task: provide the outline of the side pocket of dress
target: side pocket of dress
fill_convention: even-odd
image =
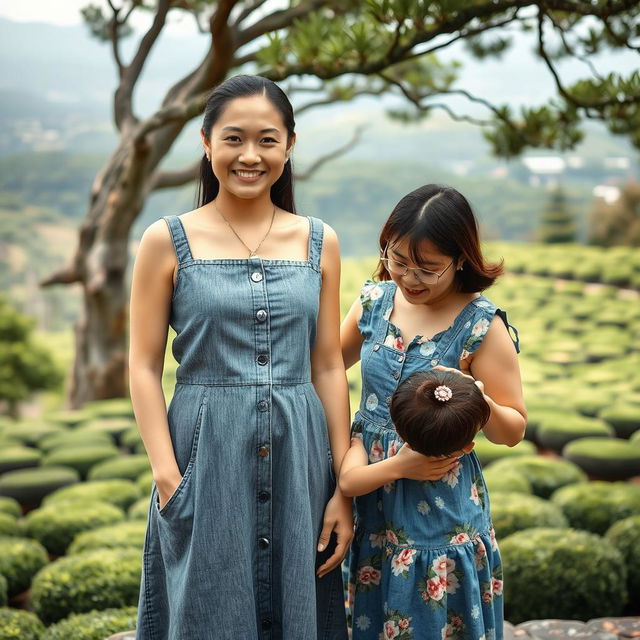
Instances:
[[[154,503],[160,516],[164,518],[171,509],[181,494],[184,493],[186,486],[191,476],[197,454],[201,428],[203,422],[207,404],[209,392],[209,387],[205,387],[198,409],[192,442],[189,460],[182,478],[172,495],[164,506],[160,509],[159,502],[159,496],[157,490],[155,492]]]

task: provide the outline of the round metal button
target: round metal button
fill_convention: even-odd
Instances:
[[[432,361],[431,359],[431,364],[432,366],[436,366],[438,364],[438,360],[437,359],[433,359]]]
[[[256,283],[262,281],[263,277],[262,273],[258,272],[255,272],[251,274],[251,280]]]
[[[399,355],[397,359],[400,363],[404,362],[405,358],[405,356],[403,355]]]
[[[267,312],[263,309],[261,309],[257,311],[256,316],[257,320],[261,322],[265,321],[267,317]]]
[[[259,354],[256,360],[259,365],[263,366],[269,363],[269,359],[268,355],[264,354]]]
[[[271,629],[272,625],[272,623],[270,619],[266,618],[261,621],[261,626],[263,630],[267,630]]]
[[[262,537],[258,539],[258,546],[262,549],[266,549],[269,547],[270,543],[269,539],[265,537]]]
[[[269,453],[269,448],[267,445],[263,445],[259,447],[258,451],[258,455],[261,457],[266,457]]]
[[[373,348],[374,351],[378,351],[380,347],[380,345],[379,344],[375,344]]]
[[[258,500],[262,503],[263,503],[267,502],[270,498],[270,493],[266,491],[260,491],[258,494]]]
[[[269,403],[264,400],[262,400],[257,403],[257,407],[259,411],[263,412],[267,411],[269,407]]]
[[[400,372],[396,370],[395,369],[392,373],[394,379],[398,380],[400,376]]]
[[[392,396],[387,396],[385,399],[385,403],[388,405],[390,405],[392,400]]]

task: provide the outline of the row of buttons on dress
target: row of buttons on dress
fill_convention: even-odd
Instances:
[[[258,491],[258,501],[264,504],[270,500],[271,494],[265,490]],[[260,549],[267,550],[270,545],[270,540],[266,537],[260,537],[257,542]],[[258,365],[263,366],[267,365],[270,357],[266,354],[259,354],[256,359]],[[269,403],[265,400],[261,400],[257,402],[257,407],[260,412],[265,412],[269,410]],[[256,312],[256,319],[260,322],[266,321],[268,315],[266,310],[261,309]],[[269,445],[263,444],[258,449],[258,455],[263,458],[269,455]],[[261,622],[261,626],[263,630],[269,630],[272,626],[272,622],[270,618],[263,618]],[[259,272],[253,272],[250,277],[253,282],[258,283],[263,280],[263,275]]]

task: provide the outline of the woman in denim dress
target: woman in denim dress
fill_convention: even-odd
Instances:
[[[494,442],[514,446],[523,438],[526,421],[517,356],[510,334],[506,314],[480,293],[502,273],[502,265],[487,263],[481,254],[475,218],[465,198],[454,189],[428,184],[403,197],[381,231],[379,282],[367,281],[342,326],[341,337],[346,367],[361,359],[362,401],[351,428],[356,439],[347,459],[357,455],[368,462],[357,485],[341,481],[345,491],[356,498],[356,532],[350,555],[350,597],[354,640],[445,640],[502,640],[503,607],[501,561],[491,522],[489,502],[478,459],[473,451],[463,454],[457,464],[437,482],[415,482],[425,479],[398,468],[426,459],[403,443],[392,423],[388,406],[399,384],[418,371],[440,368],[481,380],[491,413],[483,433]]]
[[[353,535],[351,504],[336,488],[331,456],[337,467],[349,445],[348,391],[339,345],[339,253],[335,232],[317,219],[294,216],[290,154],[295,140],[293,114],[287,96],[272,82],[258,77],[240,76],[227,80],[213,92],[207,103],[201,135],[204,148],[199,208],[181,216],[169,216],[149,226],[142,239],[134,268],[131,301],[131,394],[138,423],[152,466],[154,478],[144,550],[137,633],[137,640],[345,640],[347,636],[340,565]],[[167,413],[161,383],[168,325],[174,329],[173,354],[179,364],[174,393]]]

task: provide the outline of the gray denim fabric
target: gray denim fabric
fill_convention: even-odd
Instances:
[[[310,235],[307,261],[247,259],[193,260],[183,225],[177,216],[166,217],[180,264],[169,319],[177,334],[172,346],[178,366],[174,395],[168,409],[169,428],[182,480],[173,496],[160,510],[155,486],[152,491],[145,545],[138,619],[137,640],[347,640],[341,568],[318,580],[314,570],[332,550],[315,557],[325,504],[334,491],[325,412],[311,382],[310,355],[315,338],[321,283],[320,260],[323,236],[322,221],[309,217]]]

